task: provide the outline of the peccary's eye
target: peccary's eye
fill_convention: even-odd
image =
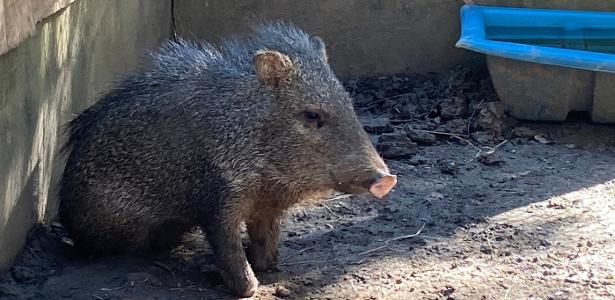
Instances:
[[[324,124],[320,115],[321,114],[319,114],[315,112],[307,111],[303,113],[307,121],[316,125],[317,128],[321,128]]]
[[[320,119],[320,115],[319,114],[314,112],[308,112],[310,111],[306,112],[305,111],[305,115],[307,119],[316,121]]]

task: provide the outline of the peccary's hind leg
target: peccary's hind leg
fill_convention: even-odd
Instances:
[[[278,208],[268,207],[254,211],[247,221],[247,228],[251,242],[247,249],[247,256],[252,268],[256,271],[277,270],[278,258],[278,244],[280,225],[280,217],[282,213],[282,209]]]
[[[239,201],[225,201],[236,205],[227,205],[219,204],[209,207],[208,214],[205,218],[203,227],[206,233],[207,238],[216,256],[216,261],[220,269],[225,282],[232,292],[239,296],[246,297],[252,296],[256,291],[258,286],[258,282],[248,262],[242,245],[240,233],[240,227],[242,219],[241,211],[238,207]]]

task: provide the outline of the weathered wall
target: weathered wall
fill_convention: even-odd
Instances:
[[[96,95],[108,87],[112,80],[134,68],[142,57],[144,49],[153,49],[170,36],[171,20],[170,0],[153,1],[149,0],[79,0],[37,25],[36,33],[17,47],[0,57],[0,271],[6,268],[15,253],[21,248],[26,233],[34,222],[43,220],[48,213],[55,213],[56,205],[53,187],[57,181],[62,164],[57,155],[60,126],[70,119],[72,115],[86,108],[96,100]]]
[[[240,32],[247,32],[249,24],[261,20],[271,20],[275,19],[291,21],[308,31],[322,37],[326,42],[334,69],[341,76],[365,76],[409,72],[438,72],[443,71],[455,64],[466,61],[477,56],[468,51],[457,49],[453,47],[459,36],[459,9],[462,4],[462,0],[328,0],[306,1],[274,0],[231,0],[227,1],[189,0],[176,0],[175,7],[176,22],[179,35],[188,38],[197,38],[212,41]]]
[[[15,47],[29,36],[35,31],[37,22],[66,7],[75,0],[0,0],[0,55],[7,52]]]

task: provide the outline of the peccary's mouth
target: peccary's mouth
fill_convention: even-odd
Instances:
[[[329,172],[334,183],[333,189],[339,192],[350,194],[360,194],[369,193],[377,198],[382,198],[390,192],[397,183],[397,177],[398,176],[379,171],[374,173],[376,175],[367,176],[368,179],[361,179],[356,177],[349,181],[342,180],[332,172]]]

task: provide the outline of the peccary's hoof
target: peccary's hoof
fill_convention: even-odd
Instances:
[[[275,272],[279,271],[278,267],[277,258],[277,252],[268,256],[275,256],[273,257],[268,257],[264,247],[259,244],[250,244],[246,250],[246,255],[250,264],[252,268],[256,272]]]
[[[258,288],[258,281],[251,270],[247,270],[246,274],[235,274],[235,278],[228,278],[225,275],[225,282],[227,286],[234,295],[241,297],[249,297],[253,296],[256,292]]]

